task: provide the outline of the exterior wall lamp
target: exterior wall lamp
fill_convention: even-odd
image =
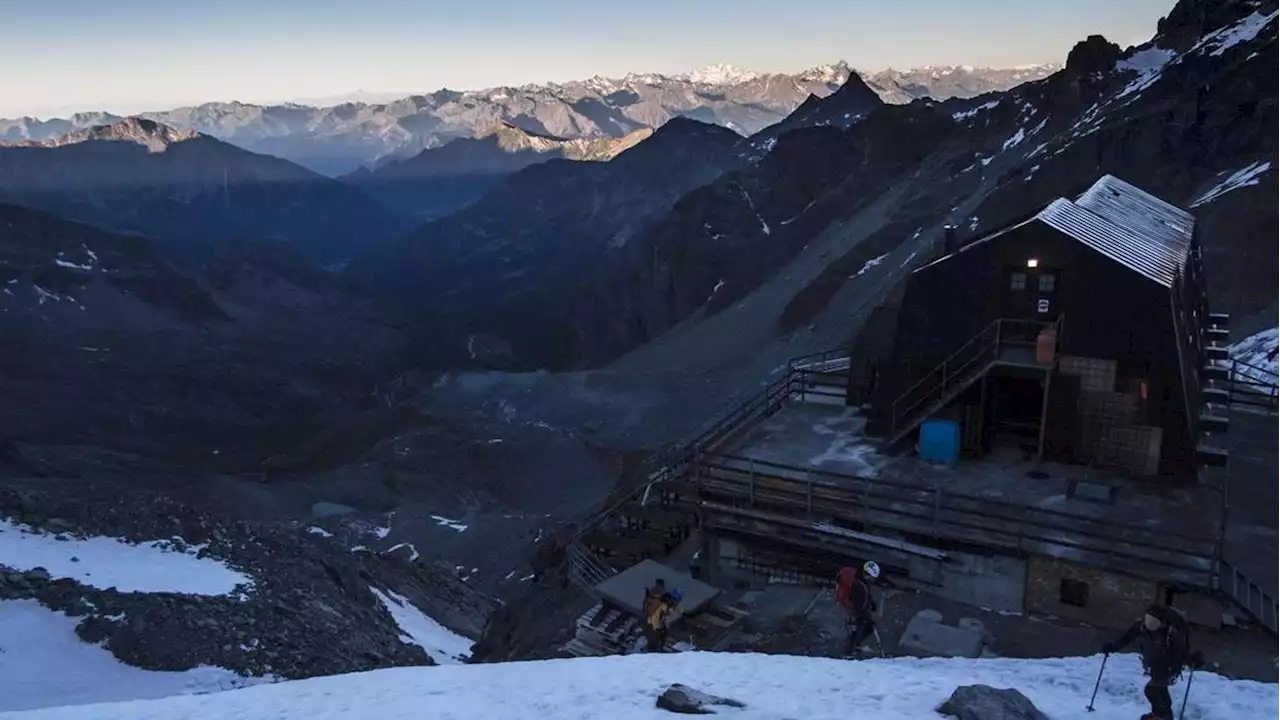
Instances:
[[[1039,263],[1038,258],[1029,258],[1026,263],[1028,268],[1037,268]]]

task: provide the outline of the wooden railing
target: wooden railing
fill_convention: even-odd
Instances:
[[[722,504],[774,510],[784,515],[818,521],[850,522],[904,536],[1010,549],[1122,567],[1159,580],[1177,572],[1187,583],[1206,588],[1212,587],[1216,538],[1147,528],[1139,524],[1128,524],[1075,513],[1033,507],[997,499],[876,479],[716,453],[704,455],[694,480],[703,498]]]

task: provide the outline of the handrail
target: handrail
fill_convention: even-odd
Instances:
[[[1054,327],[1061,336],[1062,316],[1051,322],[1010,318],[999,318],[978,332],[940,363],[927,372],[914,384],[893,401],[890,408],[890,436],[896,436],[903,425],[903,421],[910,419],[917,410],[953,386],[953,381],[974,371],[975,366],[998,358],[1004,347],[1035,345],[1034,335],[1029,339],[1020,339],[1018,329],[1026,326],[1040,331],[1050,327]],[[976,345],[977,349],[957,364],[958,360]],[[923,388],[924,392],[914,395]]]
[[[956,529],[942,534],[962,538],[967,531],[1006,536],[1012,541],[1029,541],[1175,569],[1206,578],[1206,588],[1212,584],[1215,539],[1205,536],[1182,536],[1185,542],[1169,543],[1173,535],[1154,532],[1142,525],[1124,524],[1083,515],[1027,507],[933,488],[906,488],[888,485],[874,479],[828,472],[823,474],[843,477],[844,483],[814,482],[812,478],[800,479],[757,473],[754,482],[715,475],[704,480],[707,490],[751,482],[750,495],[756,500],[807,508],[810,514],[816,508],[843,514],[840,496],[848,495],[848,514],[868,524],[937,536],[944,526]],[[914,529],[883,518],[875,520],[866,511],[905,518],[920,524]],[[746,474],[747,469],[715,465],[711,468]],[[754,485],[763,477],[775,483],[772,490]],[[802,472],[809,470],[756,460],[755,464],[785,467]],[[1008,514],[993,513],[997,507],[1005,509]],[[734,497],[746,497],[742,490],[736,490]],[[848,480],[857,480],[861,486],[849,485]],[[1054,538],[1055,533],[1069,534]]]
[[[1280,619],[1280,604],[1236,567],[1221,559],[1219,577],[1219,590],[1226,594],[1270,631],[1271,635],[1276,636]],[[1224,575],[1230,578],[1230,584],[1222,581]],[[1255,598],[1257,602],[1256,608],[1254,602]]]
[[[849,489],[848,480],[855,480],[868,486],[909,493],[932,492],[936,489],[878,478],[808,467],[803,467],[724,453],[709,453],[708,458],[734,461],[751,464],[757,467],[774,468],[802,473],[806,476],[804,480],[779,476],[777,478],[789,482],[819,485],[832,488]],[[1006,509],[1024,514],[1031,513],[1092,523],[1150,534],[1154,537],[1180,539],[1197,542],[1214,540],[1210,536],[1192,534],[1171,530],[1153,531],[1144,524],[1126,523],[1074,513],[1057,509],[1032,507],[1005,500],[947,490],[945,495],[958,500],[974,502],[988,508]],[[811,476],[832,478],[828,481],[814,481]]]

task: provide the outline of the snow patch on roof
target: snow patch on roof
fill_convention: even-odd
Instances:
[[[1272,169],[1271,163],[1267,161],[1258,161],[1233,173],[1217,185],[1204,193],[1191,203],[1191,207],[1195,207],[1212,202],[1232,191],[1259,183],[1262,175]]]

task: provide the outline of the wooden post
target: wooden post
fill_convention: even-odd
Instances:
[[[1044,383],[1044,387],[1042,395],[1042,411],[1040,423],[1037,452],[1037,466],[1043,461],[1046,429],[1047,431],[1047,415],[1049,407],[1049,392],[1052,375],[1052,369],[1045,372]]]

